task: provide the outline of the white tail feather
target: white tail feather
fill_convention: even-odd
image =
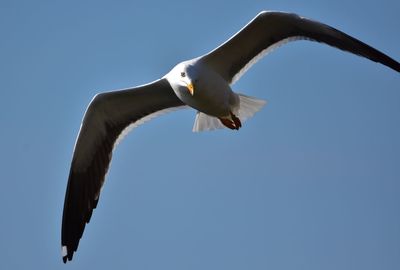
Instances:
[[[193,132],[207,131],[212,130],[224,128],[224,126],[220,121],[218,118],[211,116],[201,112],[197,112],[193,128]]]
[[[240,119],[243,124],[246,120],[250,118],[266,104],[266,101],[247,96],[239,93],[240,104],[237,112],[232,112],[238,115],[236,115]],[[193,132],[207,131],[211,130],[220,129],[225,127],[220,121],[217,117],[214,117],[201,112],[197,112],[193,128]]]
[[[250,118],[258,111],[267,103],[265,100],[258,99],[248,96],[241,94],[239,94],[240,101],[240,105],[239,109],[238,114],[239,119],[243,122]]]

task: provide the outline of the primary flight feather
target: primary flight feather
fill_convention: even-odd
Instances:
[[[264,101],[233,92],[230,86],[253,64],[273,48],[290,41],[305,39],[325,43],[329,45],[369,59],[387,66],[400,73],[400,63],[390,57],[366,44],[328,25],[289,13],[264,11],[260,13],[235,35],[214,50],[200,57],[179,63],[168,73],[160,79],[145,85],[117,91],[103,93],[96,95],[90,103],[84,116],[74,149],[65,198],[62,222],[62,237],[61,241],[63,261],[71,260],[82,236],[85,226],[90,220],[93,210],[97,205],[102,187],[111,159],[113,149],[121,138],[132,128],[158,115],[188,106],[197,110],[193,131],[209,130],[226,127],[237,130],[242,126],[242,122],[251,117],[264,105]]]

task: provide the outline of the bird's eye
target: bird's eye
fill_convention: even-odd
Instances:
[[[186,75],[186,73],[184,72],[182,72],[180,73],[181,77],[185,77]]]

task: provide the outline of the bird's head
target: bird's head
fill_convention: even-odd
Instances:
[[[188,94],[191,96],[195,96],[196,85],[198,82],[198,71],[194,66],[187,62],[182,62],[174,67],[165,77],[169,82],[176,93],[180,96],[187,96]]]

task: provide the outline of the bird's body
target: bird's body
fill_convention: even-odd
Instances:
[[[400,63],[368,45],[342,32],[327,25],[292,14],[280,12],[261,12],[241,30],[220,46],[203,56],[180,63],[162,78],[148,84],[123,90],[102,93],[95,96],[85,113],[74,150],[65,198],[62,226],[62,254],[64,262],[71,260],[82,236],[85,226],[90,220],[93,210],[97,204],[114,148],[127,131],[158,115],[185,107],[191,107],[198,110],[193,130],[198,131],[227,127],[231,129],[240,129],[243,121],[253,116],[265,103],[264,101],[233,92],[231,86],[254,63],[272,49],[287,42],[302,39],[324,43],[383,64],[400,73]]]
[[[237,94],[233,92],[226,80],[225,80],[216,72],[205,64],[201,62],[201,59],[193,59],[180,63],[169,72],[165,77],[169,82],[176,95],[187,105],[199,111],[215,117],[225,117],[229,116],[231,110],[237,110],[239,105],[239,98]],[[187,90],[187,86],[190,82],[188,78],[192,78],[195,91],[195,95],[191,95]],[[183,78],[181,73],[184,72],[185,76]],[[175,78],[179,78],[178,82]]]

